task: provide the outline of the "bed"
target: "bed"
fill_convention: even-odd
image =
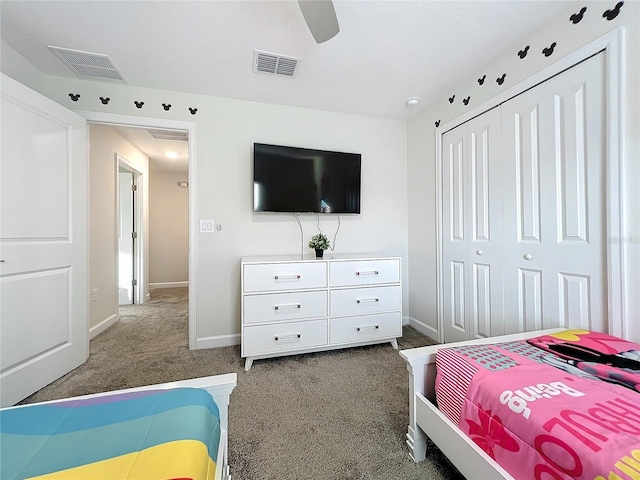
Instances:
[[[407,442],[411,456],[416,463],[426,458],[427,436],[465,477],[472,479],[526,478],[555,479],[575,478],[606,479],[640,479],[640,346],[608,335],[578,330],[553,329],[405,350],[399,352],[408,364],[410,414]]]
[[[228,408],[230,395],[237,382],[236,373],[186,380],[5,408],[0,410],[0,477],[4,480],[25,478],[77,480],[104,479],[153,479],[230,480],[227,452]]]

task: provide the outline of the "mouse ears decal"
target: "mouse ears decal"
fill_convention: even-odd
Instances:
[[[70,93],[68,94],[72,101],[77,102],[81,95],[80,94],[76,94]]]
[[[554,42],[548,47],[543,49],[542,52],[545,56],[546,57],[548,57],[553,54],[554,50],[556,46],[556,42]]]
[[[530,47],[528,44],[524,49],[519,51],[518,54],[518,55],[520,59],[524,59],[526,56]]]
[[[572,24],[576,24],[578,23],[583,19],[584,15],[584,14],[587,10],[587,7],[583,7],[579,12],[570,16],[570,21],[574,23]]]
[[[109,103],[110,99],[109,97],[99,97],[100,100],[102,104],[107,105]]]
[[[605,18],[609,21],[610,21],[616,18],[620,12],[620,10],[624,3],[623,1],[617,3],[615,7],[611,10],[607,10],[602,14],[603,18]]]

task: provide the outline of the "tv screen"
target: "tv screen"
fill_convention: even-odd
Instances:
[[[254,212],[280,212],[354,214],[360,214],[361,178],[361,154],[347,153],[254,143]]]

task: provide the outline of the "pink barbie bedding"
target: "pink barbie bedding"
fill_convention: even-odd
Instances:
[[[439,408],[479,446],[517,479],[564,479],[571,478],[597,480],[640,479],[640,346],[608,335],[580,330],[574,330],[524,341],[489,345],[456,347],[440,349],[437,355],[436,396]]]

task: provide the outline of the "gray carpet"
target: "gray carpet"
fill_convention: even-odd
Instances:
[[[144,305],[121,308],[121,320],[90,342],[90,358],[85,364],[27,398],[23,403],[28,403],[176,380],[233,372],[238,372],[238,384],[231,397],[229,424],[229,461],[233,480],[378,479],[459,479],[463,478],[435,447],[429,449],[426,461],[416,465],[410,458],[405,441],[408,418],[408,375],[404,361],[389,344],[255,361],[250,372],[244,372],[239,346],[193,351],[188,350],[188,289],[153,289],[151,301]],[[401,349],[433,344],[431,340],[410,327],[404,327],[399,344]]]

